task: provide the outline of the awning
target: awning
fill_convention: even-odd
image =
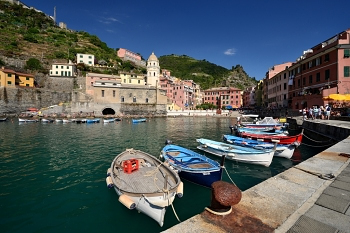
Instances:
[[[331,94],[328,96],[323,97],[324,100],[342,101],[350,101],[350,94],[344,94],[346,95],[340,94]]]

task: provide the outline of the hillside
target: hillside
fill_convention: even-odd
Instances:
[[[108,74],[116,73],[120,71],[139,73],[146,74],[146,69],[137,66],[130,62],[123,62],[117,55],[117,49],[110,48],[96,36],[83,31],[74,31],[60,28],[54,24],[53,20],[43,13],[39,13],[32,9],[26,9],[19,5],[13,4],[6,1],[0,0],[0,56],[28,61],[25,67],[10,67],[19,71],[38,72],[47,74],[53,62],[65,62],[69,60],[74,62],[76,53],[95,54],[95,63],[106,65],[114,67],[102,70],[81,65],[78,66],[81,71],[100,72]],[[187,56],[168,55],[159,57],[161,68],[170,70],[173,76],[183,79],[191,79],[200,84],[202,89],[205,89],[216,86],[234,86],[243,89],[249,86],[255,85],[257,81],[246,74],[242,66],[238,65],[230,70],[204,60],[197,60]],[[7,65],[0,57],[0,65]]]
[[[171,71],[171,75],[180,78],[184,80],[188,79],[193,80],[200,85],[202,89],[207,89],[213,87],[226,86],[230,86],[239,88],[243,90],[247,87],[255,86],[257,82],[254,78],[249,77],[247,73],[244,70],[242,66],[238,65],[229,70],[221,66],[216,65],[205,60],[197,60],[186,55],[182,55],[180,56],[172,54],[172,55],[163,56],[159,57],[160,65],[162,69],[166,69]]]

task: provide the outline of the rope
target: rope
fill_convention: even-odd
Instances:
[[[230,176],[226,168],[226,167],[223,166],[223,168],[226,172],[226,173],[230,180],[234,185],[238,187],[234,182]]]
[[[222,215],[220,216],[225,215],[227,215],[231,213],[232,211],[232,205],[229,210],[225,212],[218,212],[214,211],[207,207],[205,207],[205,211],[206,210],[211,213],[217,215]]]
[[[330,138],[329,140],[325,141],[319,141],[312,139],[309,137],[304,133],[303,135],[310,140],[316,142],[320,143],[329,142],[334,139]]]
[[[319,145],[321,146],[307,144],[305,143],[300,143],[306,146],[313,147],[329,147],[334,145],[336,143],[325,145]]]
[[[173,205],[173,203],[171,203],[171,204],[174,214],[179,222],[181,222],[177,214]]]
[[[295,168],[310,174],[317,176],[322,179],[327,180],[333,180],[335,177],[335,175],[331,173],[329,174],[323,174],[315,172],[313,172],[306,170],[303,169],[298,167],[293,167]]]

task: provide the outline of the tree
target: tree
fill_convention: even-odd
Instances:
[[[25,69],[26,67],[26,69],[35,70],[40,70],[42,68],[41,64],[39,60],[34,58],[30,58],[26,63]]]

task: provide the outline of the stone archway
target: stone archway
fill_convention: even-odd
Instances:
[[[105,108],[102,112],[103,115],[115,115],[115,110],[114,110],[111,108]]]

